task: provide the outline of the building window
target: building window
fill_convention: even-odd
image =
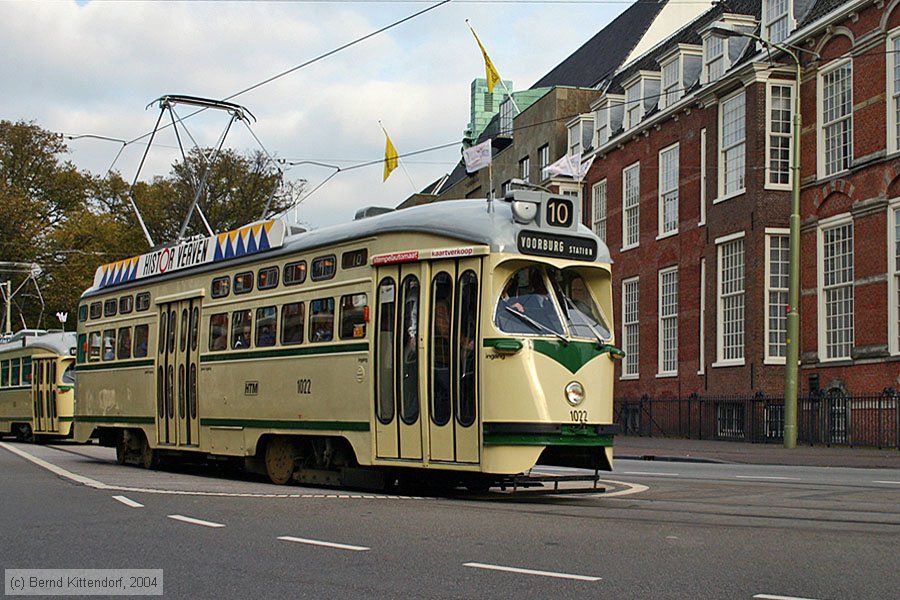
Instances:
[[[705,225],[706,219],[707,176],[707,131],[704,127],[700,132],[700,171],[699,216],[698,225]]]
[[[852,63],[845,62],[820,75],[820,130],[819,147],[824,149],[824,153],[819,155],[820,167],[820,175],[827,177],[849,168],[852,160],[852,139],[853,133],[852,110],[853,105],[852,94]]]
[[[500,105],[500,136],[513,137],[513,103],[510,98],[506,97]],[[491,99],[491,103],[486,103],[485,106],[494,106]]]
[[[725,53],[726,45],[724,38],[716,35],[710,35],[704,41],[704,69],[705,79],[707,83],[715,81],[721,77],[724,73],[726,68],[726,57]]]
[[[774,186],[790,186],[792,157],[791,148],[792,141],[793,103],[793,86],[780,84],[769,86],[768,124],[767,139],[768,145],[767,184]]]
[[[625,101],[626,103],[624,129],[628,130],[638,125],[643,115],[643,100],[641,97],[641,92],[642,88],[640,80],[625,89]]]
[[[887,41],[887,62],[888,70],[887,77],[889,98],[887,104],[887,118],[888,152],[895,152],[900,150],[900,30]]]
[[[673,60],[662,65],[662,88],[660,100],[660,109],[673,105],[682,96],[681,77],[681,60],[680,56],[676,56]]]
[[[771,360],[775,362],[782,362],[786,355],[787,315],[788,301],[789,267],[789,236],[787,230],[767,230],[766,241],[766,316],[765,330],[766,334],[766,360]]]
[[[889,248],[891,255],[889,261],[890,269],[893,273],[892,279],[893,283],[893,316],[891,317],[893,324],[893,350],[895,353],[900,352],[900,206],[891,209],[889,213],[892,217],[888,224],[893,234],[893,242]]]
[[[790,8],[791,2],[788,0],[763,0],[763,17],[764,27],[763,34],[765,39],[772,43],[776,43],[780,42],[786,38],[790,30]]]
[[[602,147],[610,139],[609,120],[609,109],[608,105],[600,108],[595,112],[596,134],[595,147]]]
[[[588,148],[592,145],[594,129],[594,119],[593,115],[582,115],[568,123],[568,154],[571,156],[576,155],[580,155]]]
[[[607,181],[605,179],[593,185],[592,192],[592,229],[595,235],[596,235],[605,242],[606,238],[607,210]]]
[[[661,151],[659,157],[659,236],[678,232],[679,202],[679,144],[675,145]]]
[[[639,226],[640,210],[639,203],[640,195],[639,182],[640,164],[638,163],[623,170],[623,249],[634,247],[639,244]]]
[[[854,294],[853,283],[854,277],[853,224],[849,220],[838,225],[821,229],[821,269],[820,304],[824,318],[824,334],[819,339],[825,342],[823,355],[825,360],[850,358],[854,342]]]
[[[727,197],[742,192],[745,185],[745,136],[746,132],[745,121],[745,95],[743,91],[723,101],[720,106],[720,135],[719,144],[721,156],[720,161],[720,197]]]
[[[526,182],[530,181],[529,177],[530,169],[530,158],[531,157],[527,156],[519,160],[519,175],[522,180]]]
[[[550,163],[550,152],[549,145],[545,144],[538,149],[539,167],[539,172],[542,174],[545,167],[547,167]]]
[[[736,362],[743,363],[744,355],[744,310],[745,306],[744,287],[744,241],[742,237],[718,242],[718,305],[717,361],[724,364]]]
[[[678,370],[678,271],[676,267],[659,271],[659,297],[658,301],[659,311],[659,375],[676,375]]]
[[[622,373],[622,378],[638,378],[639,372],[639,278],[623,280],[623,343],[626,354],[623,360]]]

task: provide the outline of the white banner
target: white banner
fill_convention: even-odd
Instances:
[[[492,157],[491,150],[491,140],[489,139],[483,142],[463,151],[463,157],[466,167],[467,173],[474,173],[486,167],[491,164]]]

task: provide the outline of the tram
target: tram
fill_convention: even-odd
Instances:
[[[74,410],[75,332],[35,330],[23,330],[0,343],[0,437],[14,434],[19,441],[41,441],[53,438],[67,437],[71,434]]]
[[[117,450],[117,459],[153,468],[161,457],[235,457],[273,481],[372,486],[405,478],[437,480],[482,487],[526,472],[538,463],[611,470],[613,435],[613,360],[622,354],[614,344],[609,250],[579,221],[577,204],[570,198],[518,189],[503,201],[452,200],[403,210],[360,211],[353,223],[300,232],[277,220],[258,222],[233,231],[167,245],[146,254],[99,267],[93,286],[83,294],[78,312],[76,440],[96,438]]]

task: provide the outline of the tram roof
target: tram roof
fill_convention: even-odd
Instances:
[[[0,354],[2,354],[23,348],[36,348],[50,351],[57,354],[68,356],[71,354],[70,350],[76,347],[76,333],[59,331],[43,332],[38,331],[33,334],[26,335],[19,337],[14,336],[12,340],[4,343],[0,344]]]

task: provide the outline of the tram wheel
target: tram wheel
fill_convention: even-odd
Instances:
[[[16,440],[22,442],[34,443],[35,437],[33,431],[30,425],[26,423],[19,426],[16,432]]]
[[[159,463],[159,453],[151,448],[145,436],[142,441],[140,457],[140,465],[145,469],[154,469],[158,467]]]
[[[293,443],[289,440],[283,437],[274,437],[269,440],[266,446],[265,459],[266,474],[272,482],[278,485],[284,485],[290,481],[295,469],[295,448]]]

